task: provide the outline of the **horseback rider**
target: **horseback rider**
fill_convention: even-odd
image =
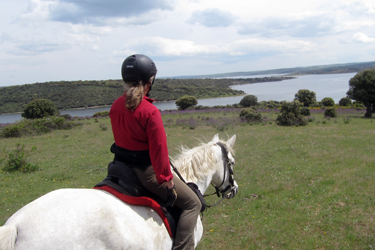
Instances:
[[[152,103],[154,100],[150,99],[148,96],[154,83],[157,71],[155,63],[147,56],[140,54],[136,54],[128,57],[123,62],[121,71],[123,79],[125,83],[124,95],[115,100],[110,110],[110,116],[115,143],[111,146],[111,151],[115,154],[114,161],[119,161],[131,167],[135,174],[146,189],[165,200],[167,206],[175,206],[181,209],[181,213],[176,232],[173,249],[194,249],[194,230],[201,207],[201,202],[192,190],[183,182],[179,178],[175,178],[171,170],[168,153],[167,144],[167,140],[160,112]]]

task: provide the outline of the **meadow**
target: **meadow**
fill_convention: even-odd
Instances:
[[[218,109],[216,110],[200,110],[162,112],[171,157],[178,154],[178,146],[183,145],[191,148],[209,140],[217,133],[225,140],[236,133],[235,157],[236,161],[234,169],[235,178],[239,185],[239,192],[234,199],[224,201],[217,206],[207,210],[203,215],[204,235],[197,249],[375,249],[375,146],[374,142],[375,128],[374,119],[363,119],[364,110],[337,110],[338,118],[325,118],[322,110],[312,110],[308,125],[287,127],[275,125],[278,110],[260,110],[264,121],[256,123],[248,123],[239,119],[240,109]],[[81,125],[68,130],[56,130],[45,134],[15,138],[0,138],[0,225],[4,224],[7,219],[20,208],[33,200],[50,191],[61,188],[91,188],[106,176],[107,164],[114,158],[109,149],[113,141],[109,118],[79,119]],[[29,161],[39,167],[38,172],[8,172],[2,169],[5,165],[9,154],[15,150],[17,144],[24,145],[24,149],[29,152]],[[218,197],[212,196],[206,199],[209,204],[216,202]]]

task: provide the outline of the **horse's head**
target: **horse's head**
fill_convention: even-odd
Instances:
[[[232,148],[234,147],[236,136],[232,136],[228,141],[219,140],[219,136],[216,134],[211,142],[207,143],[204,143],[200,146],[190,149],[181,146],[181,152],[177,157],[175,164],[178,170],[178,171],[186,182],[191,182],[196,184],[201,192],[204,193],[211,183],[215,187],[217,196],[229,199],[234,197],[238,191],[238,185],[234,179],[233,168],[235,161],[233,157],[234,152]]]
[[[234,145],[235,143],[236,137],[234,134],[227,142],[220,141],[218,135],[215,135],[212,141],[215,147],[215,151],[218,157],[216,172],[213,176],[211,183],[215,187],[217,195],[220,197],[220,194],[224,198],[230,199],[235,197],[235,196],[238,191],[238,186],[234,178],[234,174],[233,169],[235,161],[232,154]]]

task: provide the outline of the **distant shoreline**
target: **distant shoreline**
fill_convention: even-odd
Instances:
[[[63,109],[59,109],[59,111],[72,110],[78,110],[89,109],[100,108],[111,107],[111,105],[104,105],[102,106],[98,106],[82,107],[77,108]],[[17,114],[21,114],[24,112],[15,112],[13,113],[1,113],[0,115],[6,115]]]

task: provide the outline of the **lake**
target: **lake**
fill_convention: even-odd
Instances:
[[[247,94],[255,95],[258,99],[258,101],[268,101],[272,100],[277,101],[293,101],[295,94],[301,89],[307,89],[316,93],[317,101],[321,101],[324,97],[330,97],[334,99],[335,103],[338,103],[341,98],[346,97],[346,93],[349,89],[349,80],[357,73],[347,73],[343,74],[306,75],[299,76],[295,79],[273,82],[266,82],[251,84],[231,86],[233,89],[242,90]],[[198,100],[198,105],[207,106],[211,106],[233,104],[239,103],[244,96],[238,96],[236,97],[232,97],[205,99]],[[102,107],[98,108],[94,108],[67,110],[61,111],[61,114],[67,114],[80,117],[91,116],[95,113],[101,111],[108,111],[111,107]],[[4,114],[0,116],[0,123],[11,123],[22,119],[21,114]],[[169,102],[154,102],[155,106],[162,110],[177,109],[174,101]],[[243,78],[265,77],[266,75],[260,76],[250,76],[242,77]],[[233,78],[241,78],[241,75],[237,77],[230,77]]]

